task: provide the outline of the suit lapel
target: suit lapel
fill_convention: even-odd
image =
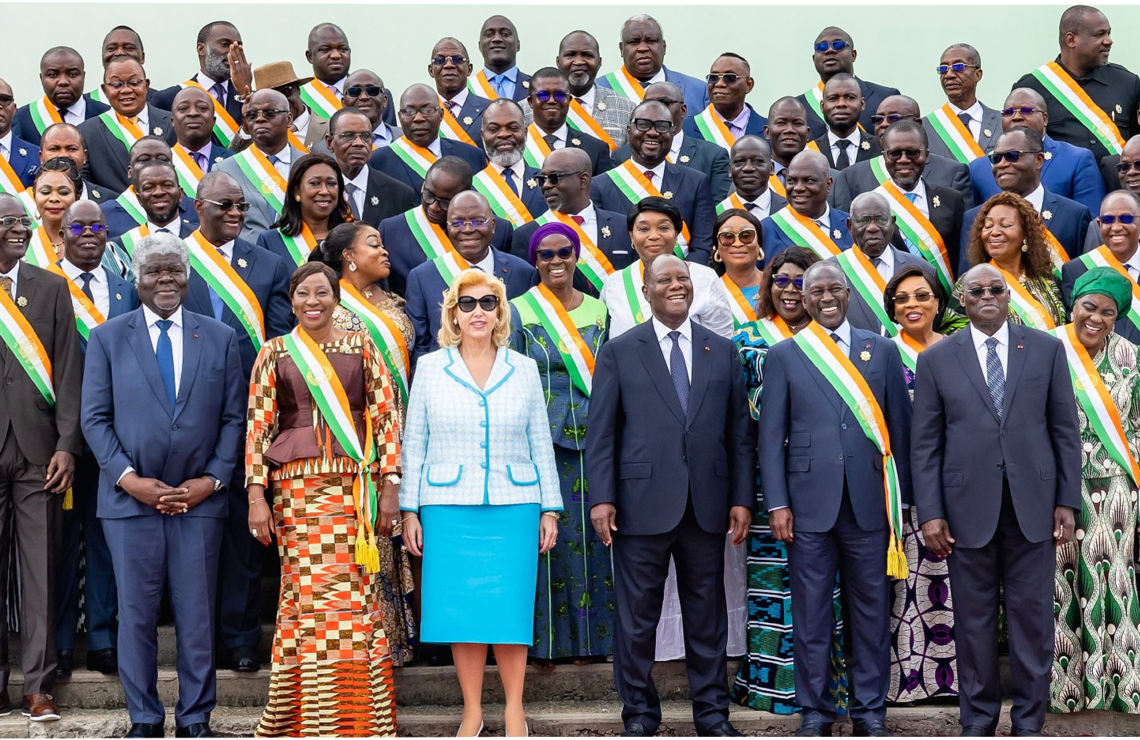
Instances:
[[[672,193],[673,197],[669,199],[677,206],[677,196],[680,190],[682,179],[682,175],[678,169],[679,165],[673,165],[666,163],[659,189],[663,195],[666,193]]]
[[[198,375],[198,369],[201,353],[201,341],[197,331],[200,324],[200,318],[191,312],[183,311],[183,326],[182,337],[183,365],[180,386],[176,401],[176,406],[174,413],[175,419],[181,413],[191,392]]]
[[[1040,173],[1040,180],[1043,181],[1047,170],[1048,170],[1051,165],[1056,153],[1057,146],[1054,140],[1047,138],[1045,142],[1044,150],[1045,154],[1044,161]]]
[[[1012,400],[1016,393],[1026,360],[1027,340],[1024,330],[1019,326],[1009,322],[1009,343],[1007,357],[1005,392],[1003,396],[1003,406],[1002,417],[1003,421],[1008,418]]]
[[[1056,212],[1057,200],[1057,196],[1050,191],[1046,190],[1042,201],[1041,217],[1043,222],[1047,229],[1051,230],[1051,223]]]
[[[648,374],[650,382],[655,388],[671,412],[682,425],[686,423],[685,416],[682,412],[670,373],[650,322],[646,322],[643,326],[649,328],[640,335],[641,343],[638,349],[638,353]]]
[[[686,421],[687,427],[694,420],[699,410],[704,398],[710,375],[712,354],[709,344],[709,332],[698,324],[690,320],[692,340],[691,345],[691,359],[692,365],[691,372],[690,395],[687,408]]]
[[[957,355],[960,365],[982,399],[985,406],[997,421],[997,415],[972,339],[972,331],[967,327],[956,334],[955,338],[959,337],[958,342]]]
[[[846,410],[846,406],[835,390],[830,384],[807,358],[807,356],[799,346],[794,346],[794,350],[797,357],[803,365],[807,375],[811,377],[820,389],[823,395],[828,401],[839,416],[842,417]]]
[[[384,187],[384,182],[375,176],[375,172],[369,167],[369,172],[364,200],[363,216],[363,220],[368,223],[377,223],[376,214],[379,209],[381,199],[380,194]],[[375,205],[372,203],[375,198]]]
[[[129,342],[136,355],[140,367],[149,384],[152,391],[167,414],[173,417],[173,410],[170,406],[157,362],[155,350],[151,343],[148,329],[142,309],[137,309],[130,321]],[[184,310],[183,317],[187,316]]]

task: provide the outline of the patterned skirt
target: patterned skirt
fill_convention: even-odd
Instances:
[[[274,511],[281,565],[281,591],[274,642],[268,702],[255,734],[260,737],[301,736],[396,736],[396,714],[391,653],[384,628],[379,579],[355,565],[354,552],[357,530],[352,497],[353,475],[345,473],[301,474],[290,476],[273,479]]]

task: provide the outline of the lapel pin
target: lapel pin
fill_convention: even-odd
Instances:
[[[1042,218],[1047,221],[1052,219],[1053,215],[1050,210],[1043,210],[1041,214]]]
[[[871,148],[870,142],[865,140],[860,143],[860,145],[861,149],[865,151],[869,151]]]
[[[379,198],[376,196],[372,196],[370,200],[371,205],[374,206],[378,206],[379,204]]]
[[[992,130],[990,129],[987,129],[983,130],[983,135],[988,138],[988,137],[992,137]]]
[[[23,296],[19,296],[16,301],[18,306],[22,308],[27,306],[28,302],[27,298]]]
[[[1115,111],[1119,114],[1123,113],[1123,110],[1121,105],[1116,103],[1115,107]]]
[[[537,187],[537,183],[535,179],[532,178],[527,180],[526,184],[529,189],[533,189]]]
[[[682,155],[679,159],[679,161],[683,164],[687,164],[690,160],[691,159],[689,155]]]
[[[572,138],[571,141],[572,145],[576,146],[576,147],[581,145],[581,141],[577,138]]]
[[[601,233],[604,238],[609,238],[611,235],[611,231],[609,226],[602,226]]]
[[[595,105],[598,111],[603,111],[607,109],[607,105],[603,102],[599,102]]]
[[[163,133],[163,129],[157,126],[153,128],[153,134],[157,136],[161,136]]]
[[[199,336],[198,334],[194,334],[193,337],[194,338],[196,339],[200,337]]]
[[[117,293],[116,292],[115,297],[117,301],[121,301],[122,300],[122,296],[121,293]]]
[[[674,197],[672,191],[664,191],[663,196],[666,200],[670,200]]]
[[[1044,155],[1044,159],[1047,161],[1052,159],[1053,157],[1053,153],[1051,152],[1045,152]]]
[[[465,116],[463,119],[463,124],[466,126],[470,126],[473,122],[473,118],[470,116]]]
[[[871,358],[871,354],[868,350],[861,351],[860,358],[862,362],[868,362]]]
[[[27,152],[26,148],[21,147],[18,151],[18,152],[21,157],[25,157],[27,156]]]
[[[92,196],[96,199],[101,199],[102,197],[101,192],[95,189],[92,189]]]
[[[839,239],[843,236],[842,235],[839,229],[834,229],[832,233],[834,239]]]
[[[706,346],[704,347],[705,351],[711,351],[710,347],[708,346]]]
[[[214,159],[215,164],[216,163],[219,163],[223,161],[224,158],[221,156],[219,156]]]
[[[1020,344],[1018,344],[1017,347],[1019,349],[1024,349],[1024,345]]]
[[[244,270],[247,266],[247,261],[243,258],[239,258],[237,262],[238,262],[238,266]]]
[[[529,89],[530,87],[530,81],[528,80],[523,80],[522,84],[524,88]]]
[[[941,204],[939,196],[935,195],[932,199],[932,203],[934,208],[939,208]]]

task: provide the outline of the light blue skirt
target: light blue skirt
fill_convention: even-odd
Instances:
[[[420,507],[420,517],[424,532],[424,556],[422,574],[422,609],[420,640],[430,643],[532,644],[534,640],[534,612],[538,559],[538,531],[540,508],[536,503],[515,505],[435,505]]]

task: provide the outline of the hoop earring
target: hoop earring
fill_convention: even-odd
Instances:
[[[712,256],[714,262],[721,263],[724,261],[721,255],[718,247],[714,247]]]
[[[1028,251],[1028,246],[1027,241],[1023,240],[1023,243],[1021,247],[1021,250],[1023,253]]]
[[[358,269],[354,262],[349,262],[348,268],[350,272],[354,272]]]

